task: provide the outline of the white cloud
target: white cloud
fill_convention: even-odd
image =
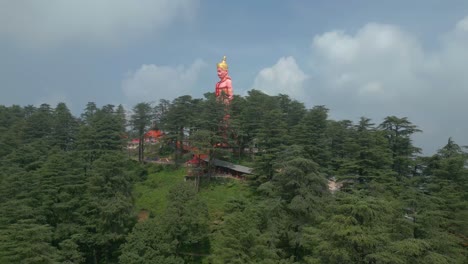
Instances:
[[[369,82],[359,89],[359,93],[362,95],[375,95],[379,93],[383,93],[384,91],[384,89],[381,83],[377,82]]]
[[[340,92],[344,89],[360,89],[365,86],[370,82],[379,82],[382,89],[386,96],[395,96],[395,89],[399,89],[397,83],[401,82],[405,83],[412,82],[412,73],[420,66],[422,57],[420,48],[417,42],[412,39],[410,35],[406,34],[394,26],[386,25],[373,24],[367,25],[358,31],[355,36],[348,35],[340,31],[329,32],[314,38],[312,48],[314,54],[313,61],[314,67],[320,70],[321,78],[327,81],[329,88]]]
[[[304,94],[303,85],[304,82],[308,77],[299,67],[293,57],[281,57],[276,64],[271,67],[262,69],[255,78],[253,88],[264,92],[271,95],[276,95],[280,93],[289,95],[293,97],[300,97]]]
[[[198,4],[198,0],[142,0],[138,1],[128,0],[51,0],[45,1],[24,0],[20,1],[0,1],[0,38],[9,39],[29,47],[48,47],[67,42],[96,43],[110,44],[125,41],[132,37],[148,33],[156,32],[166,26],[174,20],[193,16]]]
[[[336,63],[343,64],[350,63],[354,59],[357,54],[358,43],[351,37],[347,35],[342,31],[331,31],[333,32],[328,32],[320,36],[316,36],[314,39],[314,46],[323,52],[322,55],[331,59]]]
[[[148,65],[142,65],[137,71],[128,73],[126,78],[122,81],[122,89],[124,94],[132,104],[145,101],[153,101],[157,102],[161,99],[172,99],[185,94],[191,94],[191,89],[193,89],[196,82],[202,69],[208,65],[205,62],[199,59],[188,67],[182,65],[177,67],[164,66],[160,66],[152,64]]]
[[[422,47],[419,41],[397,26],[371,23],[364,26],[353,35],[340,31],[331,31],[314,37],[312,43],[312,63],[314,72],[309,75],[313,76],[306,84],[312,88],[311,95],[305,102],[327,105],[332,111],[336,118],[356,119],[360,116],[368,116],[378,122],[388,115],[407,116],[426,133],[416,138],[419,144],[433,147],[425,150],[431,152],[445,143],[448,137],[452,136],[462,144],[468,144],[468,136],[460,131],[468,131],[468,123],[466,117],[468,106],[465,101],[468,96],[468,43],[468,16],[455,25],[453,30],[443,37],[440,48],[429,52]]]
[[[465,17],[465,18],[461,20],[457,23],[456,30],[461,31],[468,32],[468,16]]]

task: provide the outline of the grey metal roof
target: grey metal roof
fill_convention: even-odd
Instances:
[[[252,174],[253,169],[245,166],[239,165],[234,164],[229,162],[217,159],[213,159],[213,164],[216,166],[227,168],[232,170],[247,174]],[[210,160],[207,158],[206,158],[202,160],[207,162]]]

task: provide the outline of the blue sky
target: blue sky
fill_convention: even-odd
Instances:
[[[44,102],[54,105],[63,101],[78,115],[89,100],[99,104],[123,104],[129,109],[138,102],[173,98],[187,94],[200,98],[205,92],[213,91],[217,79],[215,65],[226,54],[236,94],[244,95],[253,88],[272,94],[284,93],[303,102],[309,107],[326,104],[332,118],[356,120],[362,116],[372,118],[377,125],[387,115],[406,116],[425,132],[414,137],[416,144],[429,154],[445,144],[450,135],[461,145],[468,145],[468,73],[468,0],[384,1],[347,1],[269,0],[245,1],[183,0],[82,0],[16,1],[0,0],[0,104],[38,105]]]

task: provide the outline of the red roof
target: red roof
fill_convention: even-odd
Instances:
[[[151,137],[154,138],[158,138],[162,136],[163,136],[163,132],[159,130],[152,130],[148,131],[145,135],[145,138]]]
[[[201,154],[197,155],[194,155],[192,159],[186,162],[186,163],[191,164],[197,164],[202,163],[206,158],[207,160],[208,156],[207,154]]]

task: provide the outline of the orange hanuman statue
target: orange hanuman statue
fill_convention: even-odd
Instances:
[[[221,62],[217,64],[217,74],[220,80],[220,81],[216,83],[215,92],[216,97],[224,102],[224,104],[229,105],[231,101],[233,98],[233,93],[232,82],[231,78],[228,74],[228,66],[226,62],[226,56],[224,56],[222,61]]]

